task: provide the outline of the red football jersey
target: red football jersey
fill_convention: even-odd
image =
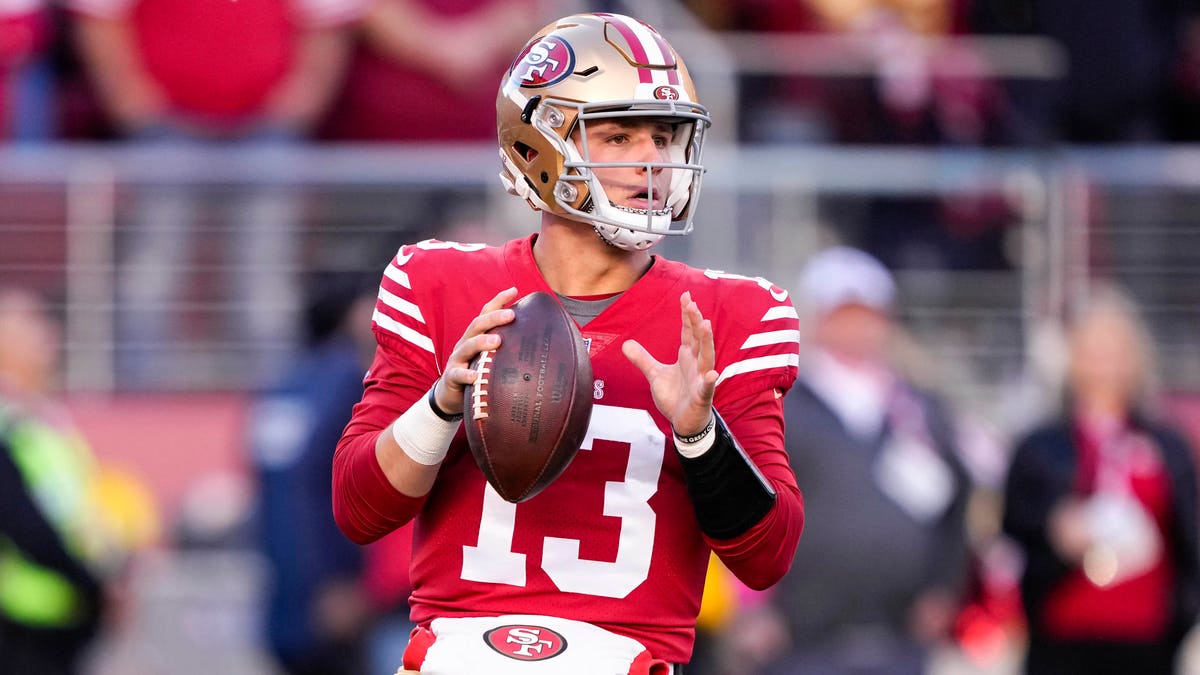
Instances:
[[[536,497],[517,505],[503,501],[486,483],[460,430],[426,499],[410,499],[390,488],[373,454],[377,433],[427,393],[452,349],[484,304],[502,290],[515,285],[521,297],[533,291],[551,292],[535,264],[530,236],[499,248],[432,241],[404,247],[388,267],[381,285],[374,326],[379,345],[364,393],[335,455],[335,512],[349,537],[367,542],[415,515],[412,618],[423,625],[438,617],[536,613],[589,622],[641,641],[655,657],[675,662],[689,660],[710,548],[750,587],[770,586],[789,568],[803,522],[802,501],[783,446],[782,394],[793,384],[798,368],[798,318],[786,292],[764,280],[696,269],[657,256],[648,273],[582,330],[592,361],[594,406],[589,430],[579,453],[563,475]],[[679,296],[688,290],[714,329],[718,378],[714,402],[736,438],[779,494],[775,507],[757,526],[733,540],[709,541],[700,532],[673,445],[670,425],[654,405],[645,376],[620,352],[623,341],[636,338],[662,363],[676,361],[681,327]]]

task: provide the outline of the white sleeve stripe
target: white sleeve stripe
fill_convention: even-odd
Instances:
[[[379,326],[418,347],[432,354],[435,352],[432,340],[428,337],[402,324],[376,309],[373,315],[373,321]]]
[[[788,366],[799,367],[799,353],[788,353],[769,356],[751,358],[729,364],[721,373],[716,383],[718,385],[728,378],[738,375],[753,372]]]
[[[389,264],[384,273],[384,276],[405,288],[411,289],[409,278],[407,274],[393,265]]]
[[[794,306],[788,305],[778,305],[770,308],[762,318],[762,322],[781,319],[798,319],[798,313]]]
[[[395,310],[416,320],[421,323],[426,323],[418,306],[409,301],[399,297],[388,291],[381,288],[379,292],[379,299],[382,303]]]
[[[799,330],[781,330],[754,334],[750,335],[741,347],[742,350],[762,346],[789,343],[799,343],[800,337]]]

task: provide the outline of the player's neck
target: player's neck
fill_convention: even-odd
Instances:
[[[586,224],[558,219],[545,219],[533,249],[535,261],[551,289],[561,294],[576,297],[617,293],[627,290],[644,274],[651,264],[651,255],[644,251],[626,251],[612,246],[601,240],[592,227]]]

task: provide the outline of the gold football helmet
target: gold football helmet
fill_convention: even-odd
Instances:
[[[533,207],[593,225],[606,242],[627,250],[646,250],[665,236],[690,233],[702,176],[701,151],[710,116],[698,102],[694,86],[682,59],[655,29],[633,18],[617,14],[597,13],[569,16],[549,24],[533,36],[514,61],[503,80],[497,98],[497,121],[502,169],[500,177],[509,193],[522,197]],[[675,129],[665,162],[591,162],[586,143],[580,149],[571,138],[577,132],[585,139],[588,120],[616,117],[646,117],[669,122]],[[611,203],[593,169],[630,166],[646,168],[648,192],[653,193],[652,173],[670,171],[668,193],[663,208],[635,209]]]

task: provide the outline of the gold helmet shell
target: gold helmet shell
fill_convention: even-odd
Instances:
[[[570,15],[545,26],[531,38],[504,76],[497,96],[497,127],[502,167],[500,178],[509,192],[525,199],[532,207],[593,225],[607,242],[625,249],[647,249],[665,236],[690,233],[702,176],[701,151],[710,119],[707,110],[698,102],[694,85],[680,56],[653,27],[627,16],[605,13]],[[577,147],[572,135],[585,137],[588,120],[614,117],[645,117],[668,121],[675,129],[666,162],[604,163],[590,161],[586,142]],[[646,168],[648,177],[653,171],[671,171],[665,208],[640,210],[617,206],[609,201],[593,169],[632,165]]]

